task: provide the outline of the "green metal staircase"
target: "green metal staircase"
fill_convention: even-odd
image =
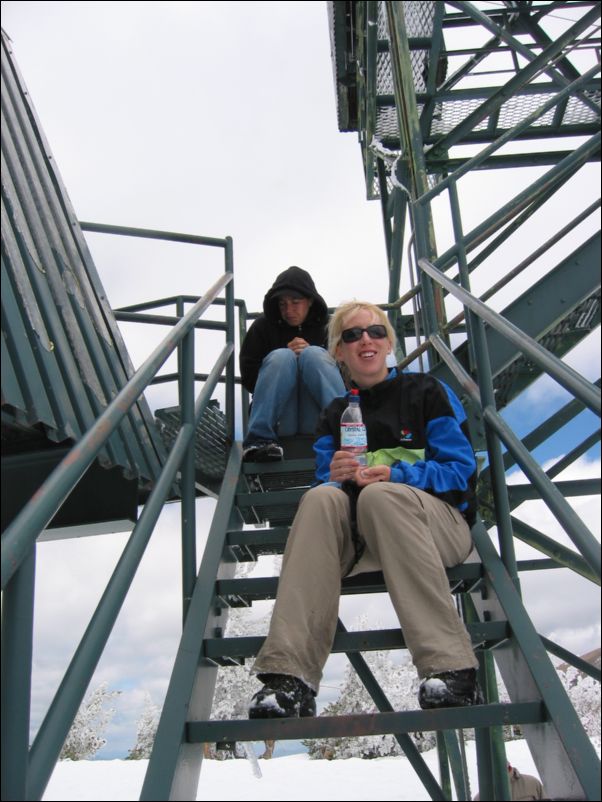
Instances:
[[[3,800],[40,798],[166,499],[182,499],[183,631],[140,799],[196,799],[205,743],[393,733],[432,799],[450,799],[452,778],[457,799],[471,798],[461,759],[458,731],[475,727],[481,799],[509,799],[501,727],[520,723],[550,798],[599,799],[600,764],[549,658],[552,653],[600,680],[600,672],[537,633],[521,598],[519,577],[523,572],[550,570],[550,593],[559,593],[553,569],[567,566],[585,581],[600,584],[600,546],[565,499],[573,495],[599,493],[599,479],[555,482],[557,475],[600,441],[595,423],[546,474],[531,454],[579,415],[601,416],[599,382],[592,383],[566,365],[566,354],[600,326],[600,234],[590,223],[601,202],[575,196],[573,181],[591,173],[600,156],[599,3],[589,2],[434,3],[430,2],[328,2],[340,130],[357,132],[369,199],[381,202],[390,290],[385,306],[399,335],[401,367],[421,365],[455,389],[468,413],[475,448],[484,465],[479,481],[480,519],[473,528],[475,550],[470,560],[447,573],[477,653],[487,704],[467,709],[394,711],[361,654],[369,650],[406,648],[400,628],[349,633],[341,619],[331,651],[346,654],[380,711],[376,714],[275,721],[212,721],[211,708],[218,669],[254,658],[263,638],[225,636],[229,609],[276,597],[278,578],[236,578],[236,564],[283,552],[298,501],[313,479],[313,464],[306,440],[287,442],[282,465],[243,465],[241,443],[235,437],[234,311],[244,334],[247,308],[234,299],[232,241],[78,223],[31,113],[7,113],[8,120],[33,118],[30,151],[38,148],[39,176],[51,175],[45,203],[22,203],[24,220],[34,210],[76,241],[58,263],[52,247],[38,257],[50,275],[80,268],[102,297],[82,230],[160,238],[223,249],[225,271],[200,300],[183,296],[102,314],[113,332],[118,320],[171,323],[170,334],[134,375],[123,354],[124,371],[68,444],[69,454],[48,477],[41,477],[35,503],[25,504],[2,525],[3,627]],[[136,470],[136,500],[144,505],[128,544],[31,748],[28,739],[36,541],[103,448],[121,475],[144,464],[130,446],[141,419],[148,428],[153,470]],[[519,439],[502,414],[543,376],[554,378],[570,398]],[[138,400],[174,349],[179,351],[178,404],[161,412],[156,432]],[[520,520],[515,510],[527,497],[544,500],[574,544],[575,550]],[[209,376],[194,374],[194,332],[197,327],[223,330],[226,343]],[[218,497],[200,569],[196,572],[194,502],[201,493]],[[465,230],[462,222],[474,190],[473,178],[484,175],[500,206]],[[16,393],[11,406],[3,409],[3,424],[31,439],[44,424]],[[28,238],[6,250],[3,232],[3,266],[14,289],[31,268],[23,254],[38,254]],[[437,731],[442,775],[434,777],[408,735],[415,731]],[[381,573],[343,580],[342,595],[385,592]],[[219,417],[211,399],[219,380],[226,385],[225,422],[199,431],[202,417]],[[3,210],[16,233],[23,229],[17,198],[3,183]],[[548,211],[559,198],[565,198],[566,221],[550,232]],[[18,101],[20,86],[3,48],[3,78]],[[528,543],[542,555],[538,559],[515,560],[514,539]],[[61,355],[51,348],[31,359],[47,371]],[[529,482],[507,486],[506,471],[518,464]],[[494,667],[502,674],[511,702],[499,703]],[[208,321],[205,313],[216,304],[226,308],[222,321]],[[174,318],[148,310],[175,302]],[[445,198],[449,233],[441,236],[440,214]],[[499,293],[506,288],[514,299],[500,311]],[[39,185],[22,174],[23,197]],[[520,172],[515,195],[508,200],[508,183]],[[22,323],[11,317],[7,342]],[[243,429],[248,398],[241,392]],[[194,380],[204,385],[195,400]]]
[[[369,198],[381,200],[389,263],[390,291],[388,307],[402,342],[401,366],[428,352],[428,369],[455,388],[469,412],[476,449],[488,455],[480,480],[481,519],[474,529],[476,559],[449,571],[450,589],[457,594],[481,664],[481,682],[489,694],[486,706],[464,710],[393,712],[359,653],[372,649],[404,647],[400,630],[347,633],[341,621],[332,652],[346,652],[382,712],[376,715],[267,722],[209,720],[210,691],[198,689],[192,697],[194,712],[160,728],[142,798],[184,798],[189,792],[177,768],[170,781],[165,752],[179,731],[186,755],[193,743],[393,732],[434,800],[449,798],[450,785],[431,776],[406,734],[414,730],[438,730],[444,766],[449,760],[458,798],[468,798],[454,729],[476,727],[481,798],[508,798],[500,723],[520,722],[549,795],[558,798],[598,798],[600,764],[558,680],[547,653],[557,654],[599,678],[599,672],[536,633],[520,598],[519,572],[568,566],[589,581],[600,583],[599,545],[566,503],[565,495],[599,493],[599,479],[554,484],[551,480],[600,439],[595,428],[545,475],[529,453],[586,408],[600,416],[599,390],[559,361],[600,323],[600,232],[584,237],[567,256],[557,257],[553,247],[600,208],[597,199],[549,237],[545,226],[546,204],[599,155],[599,64],[577,70],[570,55],[598,45],[598,4],[503,3],[499,8],[467,3],[334,3],[329,4],[341,130],[358,131]],[[222,521],[237,519],[222,532],[205,576],[213,591],[203,584],[206,609],[212,609],[211,626],[201,617],[189,625],[204,634],[198,670],[214,680],[217,668],[255,656],[263,639],[223,637],[227,608],[275,597],[278,578],[233,578],[232,563],[282,551],[292,515],[304,487],[299,474],[310,465],[295,459],[277,467],[244,466]],[[463,175],[537,166],[538,177],[469,232],[463,232],[459,187]],[[520,441],[498,413],[545,374],[553,376],[574,398]],[[540,219],[540,241],[503,269],[496,265],[481,301],[469,291],[472,273],[486,265],[534,219]],[[555,512],[578,549],[571,550],[509,514],[525,498],[541,497]],[[438,256],[431,202],[445,191],[449,198],[454,244]],[[486,302],[521,274],[527,281],[500,316]],[[343,580],[342,594],[384,591],[381,574]],[[476,69],[501,56],[511,65],[489,85],[474,87]],[[556,37],[546,33],[546,15],[570,9],[574,14]],[[529,542],[543,557],[515,562],[513,537]],[[530,479],[527,486],[506,488],[505,470],[518,463]],[[493,670],[494,658],[509,691],[511,704],[499,705]],[[171,711],[187,698],[178,670],[168,700]],[[399,297],[404,247],[413,286]],[[463,48],[446,46],[447,34],[463,27],[467,41]],[[549,261],[543,276],[529,281],[533,264],[543,256]],[[465,312],[452,318],[446,307],[453,294],[463,303]],[[542,145],[550,138],[568,143],[566,149],[553,151]],[[270,528],[249,530],[242,525],[266,518]],[[487,530],[498,527],[499,554]],[[495,153],[510,141],[519,144],[513,151]],[[413,301],[414,313],[403,314],[403,305]],[[460,271],[453,281],[444,273],[454,268]],[[451,337],[465,340],[451,351]],[[449,75],[450,64],[464,61]]]

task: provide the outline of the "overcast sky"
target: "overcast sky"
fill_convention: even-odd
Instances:
[[[13,42],[14,53],[79,220],[234,238],[235,292],[256,312],[276,274],[293,263],[310,271],[330,306],[355,296],[378,303],[387,299],[386,263],[380,204],[367,201],[357,134],[338,132],[325,2],[145,2],[2,2],[3,26]],[[146,690],[161,704],[177,643],[179,620],[179,508],[166,510],[91,687],[104,680],[122,693],[106,756],[125,753],[135,742],[135,724]],[[38,722],[125,543],[126,534],[39,546],[33,720]],[[175,294],[202,294],[224,268],[216,252],[87,235],[108,299],[114,307]],[[541,632],[580,654],[600,644],[598,594],[582,581],[553,572],[564,593],[550,595],[551,577],[527,577],[533,616]],[[466,178],[470,202],[463,206],[464,226],[469,229],[530,181],[536,173],[525,171],[493,192],[490,174]],[[347,625],[361,610],[388,627],[396,624],[387,600],[364,598],[348,605]],[[560,406],[563,395],[544,382],[531,392],[529,403],[520,416],[523,427],[533,420],[533,408]],[[160,335],[122,327],[135,365],[140,363]],[[592,379],[598,378],[597,335],[568,359]],[[581,208],[599,192],[599,174],[595,166],[572,186]],[[559,529],[538,506],[524,505],[520,516],[552,535]],[[570,475],[592,477],[599,469],[599,454],[582,459]],[[590,525],[599,528],[596,499],[576,499]],[[552,201],[548,213],[549,231],[566,220],[566,205]],[[198,503],[200,541],[207,529],[214,503],[207,500]],[[440,253],[452,242],[448,219],[442,212],[437,231]],[[491,267],[502,270],[517,260],[511,250],[498,254]],[[326,684],[336,685],[342,657],[328,673]],[[150,398],[151,406],[174,404],[173,397]],[[557,457],[570,447],[559,441]],[[333,692],[325,689],[320,700],[327,702]],[[210,366],[199,356],[199,369]]]

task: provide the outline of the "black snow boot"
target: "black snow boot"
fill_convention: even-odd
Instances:
[[[265,684],[252,698],[249,710],[249,718],[256,719],[316,716],[315,692],[298,678],[289,675],[273,674],[261,674],[257,677]]]
[[[420,685],[418,697],[420,708],[425,709],[431,709],[474,705],[483,703],[483,697],[476,678],[476,668],[442,672],[423,679]]]

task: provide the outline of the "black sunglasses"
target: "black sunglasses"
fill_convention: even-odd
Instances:
[[[382,339],[387,337],[387,331],[385,326],[381,324],[374,324],[365,328],[357,327],[346,329],[341,332],[341,340],[345,343],[351,343],[360,340],[365,331],[371,339]]]

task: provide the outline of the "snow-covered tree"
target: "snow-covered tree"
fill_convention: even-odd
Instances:
[[[601,711],[601,696],[600,683],[592,677],[585,675],[576,668],[570,666],[564,670],[557,671],[561,680],[588,736],[599,743],[601,735],[600,715]]]
[[[59,760],[82,760],[90,758],[105,745],[106,740],[103,736],[106,729],[115,714],[115,708],[107,706],[113,698],[119,695],[120,691],[109,691],[107,683],[105,682],[98,686],[80,707],[59,756]]]
[[[145,695],[145,705],[137,726],[137,738],[136,743],[132,750],[128,753],[127,759],[134,760],[149,758],[151,753],[158,725],[160,713],[160,708],[152,702],[151,696],[147,692]]]
[[[409,660],[399,665],[393,663],[390,652],[386,651],[373,651],[363,655],[369,667],[395,710],[415,709],[417,704],[417,694],[419,681],[415,669]],[[402,754],[401,748],[393,735],[387,734],[376,736],[370,736],[312,739],[303,742],[312,758],[325,758],[329,759],[359,757],[367,759]],[[336,701],[326,706],[320,715],[338,715],[379,712],[352,665],[347,665],[340,694]],[[414,733],[410,735],[420,751],[431,748],[435,743],[434,733]],[[367,629],[367,621],[362,618],[354,628],[359,629]]]

